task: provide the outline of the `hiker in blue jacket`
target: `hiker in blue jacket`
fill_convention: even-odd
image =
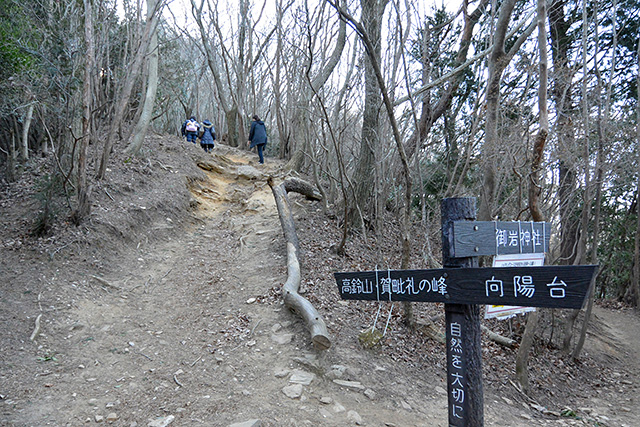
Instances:
[[[266,128],[263,121],[259,117],[258,115],[254,115],[250,130],[249,136],[249,140],[247,144],[250,148],[257,147],[259,158],[259,163],[264,165],[263,151],[267,143],[267,135]]]
[[[195,117],[196,116],[192,116],[184,122],[181,129],[182,135],[186,137],[187,142],[192,142],[195,144],[200,126]]]
[[[205,152],[210,153],[214,147],[214,141],[216,140],[216,136],[215,129],[212,123],[208,120],[204,120],[202,123],[202,132],[200,137],[200,143]]]

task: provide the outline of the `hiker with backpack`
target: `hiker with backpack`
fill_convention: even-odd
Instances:
[[[214,141],[216,140],[216,136],[215,129],[212,123],[208,120],[204,120],[200,129],[199,135],[200,143],[205,152],[210,153],[214,147]]]
[[[250,130],[249,136],[249,140],[247,144],[250,148],[257,147],[259,158],[259,163],[264,165],[263,151],[267,143],[267,135],[266,128],[263,121],[259,117],[258,115],[254,115]]]
[[[184,122],[181,129],[182,135],[186,137],[187,142],[192,142],[195,144],[200,126],[195,117],[196,116],[192,116]]]

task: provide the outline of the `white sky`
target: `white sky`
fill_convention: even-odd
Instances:
[[[173,15],[179,26],[188,25],[192,22],[191,11],[191,0],[167,0],[167,6],[164,15],[169,21],[173,21]],[[458,9],[460,4],[460,0],[412,0],[412,5],[422,17],[435,5],[445,5],[449,10],[453,11]],[[275,15],[275,1],[273,0],[252,0],[253,8],[256,15],[261,10],[264,3],[266,1],[263,22],[270,22]],[[217,0],[219,11],[229,11],[230,15],[237,8],[238,0]],[[115,0],[120,17],[124,14],[123,4],[123,0]],[[313,5],[325,0],[310,0],[310,8],[313,9]],[[140,1],[146,14],[145,0],[137,0]],[[387,12],[392,8],[392,4],[387,7]],[[197,5],[203,0],[195,0]],[[204,10],[208,9],[205,1],[205,5]]]

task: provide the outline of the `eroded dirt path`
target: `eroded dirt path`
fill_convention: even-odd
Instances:
[[[67,254],[64,249],[54,256],[32,253],[35,262],[27,261],[19,250],[6,252],[1,276],[13,284],[1,297],[0,310],[10,334],[1,336],[6,357],[0,363],[0,426],[74,426],[107,423],[123,426],[228,426],[235,423],[261,419],[262,426],[447,426],[447,404],[441,348],[433,358],[440,366],[425,366],[421,354],[412,354],[412,360],[394,360],[382,351],[365,351],[357,342],[357,331],[373,323],[373,318],[351,324],[344,310],[323,309],[334,344],[329,351],[317,354],[303,325],[281,302],[280,288],[286,279],[286,250],[272,193],[265,180],[266,174],[281,175],[275,162],[259,167],[243,153],[220,145],[213,156],[195,155],[205,172],[202,178],[191,180],[196,220],[179,228],[168,214],[152,216],[152,239],[137,234],[108,265],[99,244]],[[629,366],[613,372],[618,377],[606,382],[594,400],[586,394],[581,414],[604,416],[611,421],[600,425],[640,425],[636,410],[640,326],[634,314],[595,311],[601,321],[588,340],[587,350],[599,355],[608,366]],[[485,385],[485,424],[489,426],[595,425],[588,420],[544,416],[513,394],[512,386],[505,379],[502,385]],[[291,196],[295,220],[302,220],[319,207],[303,198]],[[132,183],[129,210],[144,214],[151,205]],[[34,342],[29,341],[37,314],[41,316],[41,330]],[[163,159],[159,164],[170,180],[176,166]],[[337,301],[341,308],[360,310],[354,302]],[[177,149],[167,141],[167,151]]]

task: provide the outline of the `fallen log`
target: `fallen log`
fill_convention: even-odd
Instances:
[[[516,341],[509,338],[501,335],[491,330],[482,324],[481,327],[482,331],[486,333],[488,338],[493,341],[500,345],[512,348],[516,346]]]
[[[318,191],[310,184],[300,179],[294,178],[289,178],[279,185],[275,185],[273,177],[269,177],[268,183],[272,190],[278,211],[281,224],[287,245],[287,266],[288,276],[283,288],[283,296],[285,305],[300,316],[304,321],[310,333],[315,348],[319,350],[326,350],[331,347],[331,343],[325,322],[312,304],[298,293],[301,279],[299,259],[299,241],[296,233],[287,192],[292,191],[297,192],[309,198],[317,200],[321,198]]]

